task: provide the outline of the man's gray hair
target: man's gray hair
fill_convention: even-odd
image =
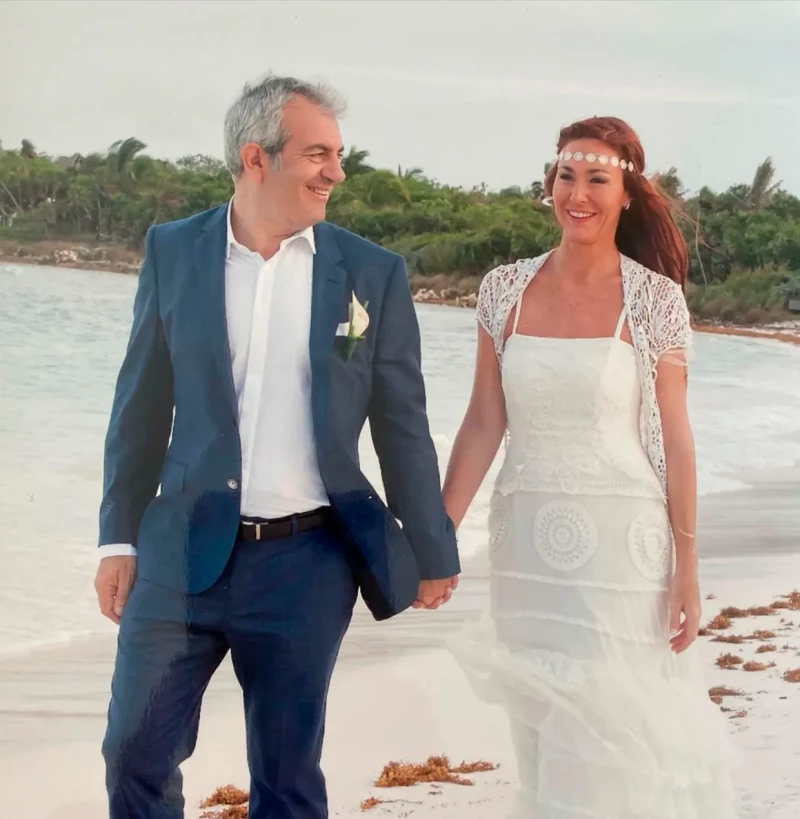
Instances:
[[[282,124],[284,109],[294,96],[301,96],[318,106],[326,112],[338,118],[344,114],[345,104],[343,97],[333,88],[323,83],[306,82],[292,77],[282,77],[269,74],[255,84],[246,84],[242,92],[227,111],[224,126],[224,152],[226,165],[234,178],[238,178],[244,170],[240,151],[249,142],[260,144],[275,165],[279,163],[279,156],[290,136]]]

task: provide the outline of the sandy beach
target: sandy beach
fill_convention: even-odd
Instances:
[[[516,771],[506,721],[502,711],[477,700],[457,665],[442,645],[447,636],[488,604],[486,560],[479,556],[468,562],[458,593],[450,605],[436,613],[410,611],[384,624],[374,623],[364,608],[359,608],[344,645],[331,690],[324,759],[333,817],[366,816],[473,818],[501,817],[514,798]],[[0,782],[6,815],[31,819],[102,819],[106,814],[100,749],[114,650],[113,627],[106,633],[0,660]],[[800,685],[783,677],[800,666],[800,612],[782,608],[733,620],[729,628],[703,636],[696,647],[706,661],[708,689],[723,685],[740,693],[719,700],[740,760],[736,783],[741,799],[740,819],[795,819],[800,811],[800,736],[794,728],[800,720]],[[702,561],[705,623],[726,607],[767,606],[800,587],[800,513],[796,503],[796,482],[783,475],[765,479],[751,489],[705,498],[700,530],[706,556]],[[241,698],[229,663],[223,664],[206,697],[197,751],[184,767],[187,819],[198,819],[204,813],[223,816],[222,809],[204,810],[199,805],[220,785],[248,786]],[[425,785],[385,789],[373,784],[389,761],[421,763],[433,755],[446,755],[452,764],[485,760],[499,767],[469,776],[474,785]],[[712,641],[721,634],[748,638],[731,644]],[[747,661],[764,663],[764,670],[743,671]],[[717,667],[716,659],[731,653],[730,668]],[[755,631],[774,633],[772,638],[752,639]]]

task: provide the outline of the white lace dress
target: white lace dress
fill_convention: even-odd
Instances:
[[[673,545],[662,484],[647,453],[640,430],[642,395],[635,348],[620,338],[628,310],[626,306],[612,339],[555,339],[518,335],[515,327],[502,352],[502,372],[509,431],[505,461],[497,479],[490,510],[491,615],[451,644],[455,653],[483,698],[503,704],[510,716],[522,787],[513,819],[729,819],[734,816],[728,744],[723,716],[711,702],[693,650],[676,657],[669,649],[668,582],[673,562]]]

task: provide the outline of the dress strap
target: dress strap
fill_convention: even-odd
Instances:
[[[614,335],[615,339],[620,340],[622,331],[624,325],[627,313],[624,304],[618,320]]]
[[[524,287],[518,298],[514,307],[515,311],[514,323],[513,323],[511,335],[515,335],[517,333],[517,329],[519,321],[523,297],[526,289]]]

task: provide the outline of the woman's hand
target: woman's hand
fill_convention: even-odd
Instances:
[[[684,568],[679,566],[672,580],[670,594],[670,642],[671,648],[676,654],[683,653],[695,640],[700,629],[701,606],[697,569],[693,566]]]

